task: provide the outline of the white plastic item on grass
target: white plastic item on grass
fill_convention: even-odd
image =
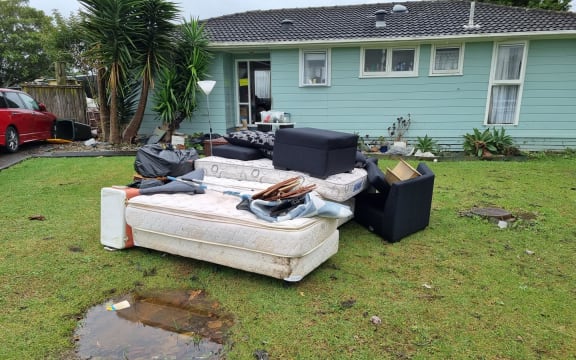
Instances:
[[[124,190],[111,187],[101,188],[101,224],[100,228],[101,232],[100,239],[101,244],[105,246],[117,249],[122,249],[126,247],[127,239],[125,216],[126,198],[126,194]]]

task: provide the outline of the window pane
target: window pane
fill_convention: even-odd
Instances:
[[[415,50],[411,49],[403,49],[401,50],[392,50],[392,71],[413,71],[414,62]]]
[[[25,109],[26,108],[24,104],[21,100],[17,93],[11,92],[6,92],[5,95],[8,105],[9,108],[21,108]]]
[[[40,111],[39,110],[39,106],[35,100],[29,96],[28,96],[24,94],[20,94],[20,96],[22,99],[26,108],[32,110]]]
[[[386,49],[366,49],[364,55],[364,72],[386,72]]]
[[[515,44],[511,45],[500,45],[498,49],[498,53],[495,76],[495,80],[516,80],[520,79],[524,46],[523,44]]]
[[[327,57],[326,52],[305,52],[304,55],[304,78],[306,84],[326,84],[326,79]]]
[[[460,48],[437,48],[436,50],[435,57],[434,70],[444,71],[457,70],[459,65],[459,58]]]
[[[239,80],[238,86],[238,90],[239,102],[244,103],[249,103],[249,86],[248,67],[248,63],[243,61],[238,63],[238,82]]]
[[[518,97],[519,85],[500,85],[498,86],[493,86],[489,113],[488,118],[488,124],[514,124],[516,110],[516,106]]]

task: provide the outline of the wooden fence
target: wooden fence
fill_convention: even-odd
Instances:
[[[87,107],[85,90],[83,86],[79,85],[45,85],[27,84],[22,87],[23,91],[29,94],[39,102],[45,104],[48,110],[56,115],[60,119],[64,119],[73,120],[79,123],[85,124],[89,124],[89,120],[87,117]]]

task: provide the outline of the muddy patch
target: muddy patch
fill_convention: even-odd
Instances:
[[[169,290],[132,293],[91,308],[75,333],[77,355],[82,359],[178,359],[182,358],[193,359],[219,359],[224,357],[225,334],[233,324],[233,316],[221,311],[219,303],[208,298],[202,290]]]

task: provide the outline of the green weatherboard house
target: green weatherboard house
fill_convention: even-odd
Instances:
[[[477,128],[503,127],[522,150],[534,150],[576,148],[576,14],[461,1],[420,1],[412,2],[252,11],[203,20],[214,57],[210,73],[216,85],[209,99],[213,132],[223,134],[234,129],[245,120],[249,125],[260,121],[260,110],[286,111],[296,127],[313,127],[374,136],[388,136],[388,128],[398,117],[411,115],[411,127],[404,140],[408,141],[428,135],[450,150],[462,150],[463,135]],[[179,131],[186,133],[209,132],[207,104],[203,101],[190,122],[185,120]],[[159,122],[150,111],[140,132],[150,134]]]

